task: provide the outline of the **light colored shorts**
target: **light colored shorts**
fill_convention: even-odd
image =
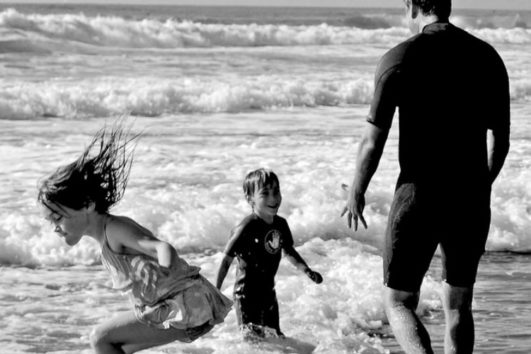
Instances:
[[[152,306],[145,305],[139,306],[135,306],[135,314],[138,320],[150,326],[162,329],[174,328],[190,330],[190,336],[194,339],[210,330],[216,324],[223,322],[232,306],[232,301],[225,296],[207,280],[203,277],[199,276],[195,284],[190,287],[167,298],[159,302]]]

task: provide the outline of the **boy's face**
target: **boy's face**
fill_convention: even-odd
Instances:
[[[248,200],[252,207],[254,211],[258,216],[267,221],[272,221],[273,218],[277,213],[281,203],[282,199],[279,186],[275,181],[272,184],[264,186],[263,188],[255,190],[254,194],[249,197]]]
[[[76,245],[84,235],[89,223],[88,218],[87,207],[80,210],[76,210],[62,205],[50,203],[51,204],[42,205],[43,214],[45,219],[51,222],[54,227],[54,231],[61,237],[63,237],[66,243],[70,246]]]

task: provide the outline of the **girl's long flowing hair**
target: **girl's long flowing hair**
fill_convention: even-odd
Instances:
[[[38,201],[45,205],[49,203],[58,204],[77,210],[87,206],[91,203],[95,203],[95,210],[100,213],[107,213],[111,207],[120,201],[125,192],[132,163],[136,139],[140,134],[132,135],[129,127],[124,127],[123,120],[120,120],[110,127],[106,126],[97,132],[80,157],[70,164],[60,167],[52,174],[41,182],[38,192]]]

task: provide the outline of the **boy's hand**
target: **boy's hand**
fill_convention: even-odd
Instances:
[[[320,273],[314,271],[309,268],[305,271],[305,273],[311,280],[317,284],[320,284],[323,280],[323,279]]]

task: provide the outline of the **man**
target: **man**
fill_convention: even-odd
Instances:
[[[365,203],[364,195],[381,157],[396,107],[399,111],[399,154],[400,172],[390,213],[383,250],[384,270],[384,303],[389,322],[398,342],[407,353],[432,353],[429,335],[415,313],[422,281],[437,247],[441,248],[443,268],[443,304],[446,320],[445,353],[472,353],[474,343],[474,327],[471,306],[478,264],[484,250],[490,223],[490,200],[491,186],[502,167],[509,149],[509,87],[507,73],[502,60],[491,46],[449,23],[451,0],[405,0],[406,18],[414,36],[390,50],[382,58],[376,71],[375,90],[365,133],[359,146],[354,179],[343,214],[347,213],[349,227],[358,228],[358,221],[367,227],[363,214]]]

